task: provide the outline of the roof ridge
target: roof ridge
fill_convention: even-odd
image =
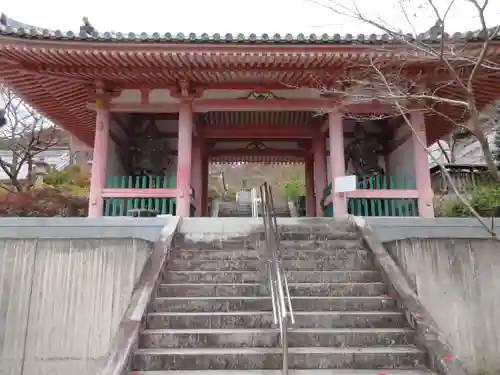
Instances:
[[[20,28],[33,30],[32,29],[38,30],[40,32],[45,29],[43,28],[24,23],[11,18],[6,15],[3,11],[0,15],[0,30],[3,28],[11,28],[20,29]]]
[[[146,33],[105,31],[101,33],[92,27],[89,32],[82,26],[79,32],[71,31],[53,30],[34,26],[10,19],[3,12],[1,17],[7,22],[0,22],[0,36],[10,36],[37,39],[88,41],[139,42],[208,43],[220,44],[235,43],[280,44],[328,44],[351,43],[369,44],[392,43],[400,43],[399,38],[386,34],[365,34],[361,33],[356,36],[350,33],[342,34],[312,33],[308,35],[301,33],[294,35],[290,33],[283,34],[277,33],[272,34],[264,33],[259,34],[227,33],[223,35],[219,33],[210,34],[206,33],[199,34],[193,33],[173,33],[167,32],[162,34],[158,32]],[[483,31],[468,31],[464,32],[456,32],[452,34],[445,33],[445,38],[454,40],[469,41],[477,41],[484,40]],[[414,40],[437,42],[441,41],[441,34],[427,31],[422,33],[415,37],[411,34],[406,34],[409,41]],[[500,41],[500,32],[493,38]],[[488,28],[489,32],[497,27]]]

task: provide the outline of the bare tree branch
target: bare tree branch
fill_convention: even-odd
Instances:
[[[369,57],[369,64],[361,62],[353,64],[345,75],[337,80],[337,85],[319,87],[325,92],[337,95],[340,102],[348,100],[367,103],[371,100],[377,100],[393,106],[392,116],[400,116],[400,110],[409,113],[415,104],[441,118],[453,129],[467,127],[478,141],[489,172],[496,181],[500,183],[500,174],[495,163],[488,139],[483,129],[484,120],[481,114],[483,102],[478,101],[478,80],[497,75],[500,67],[497,55],[492,54],[491,41],[500,33],[500,25],[488,28],[486,18],[489,1],[465,0],[475,12],[481,26],[475,33],[483,37],[480,41],[469,43],[465,40],[449,37],[445,30],[452,8],[463,4],[456,0],[448,0],[441,3],[443,10],[438,7],[436,0],[399,0],[399,8],[412,33],[408,34],[404,31],[392,27],[386,22],[364,13],[355,0],[351,2],[336,0],[311,0],[336,14],[371,26],[386,34],[401,45],[397,50],[397,59],[375,57],[379,51],[382,56],[386,55],[387,49],[374,47],[374,51]],[[436,20],[433,26],[425,33],[419,33],[407,9],[409,5],[428,8]]]
[[[5,104],[5,110],[6,124],[0,131],[0,167],[10,181],[10,186],[1,185],[3,188],[12,191],[24,191],[32,188],[36,181],[36,157],[59,143],[60,132],[57,128],[14,93],[5,86],[0,85],[0,94]]]
[[[390,26],[387,22],[373,17],[373,12],[365,14],[355,1],[311,0],[339,15],[376,28],[398,44],[396,49],[393,45],[378,47],[374,44],[371,51],[354,62],[332,84],[317,76],[318,88],[338,100],[339,106],[380,103],[390,108],[383,116],[400,118],[409,128],[421,147],[425,148],[433,162],[438,165],[453,192],[460,201],[492,236],[498,238],[489,226],[459,192],[447,170],[428,148],[424,141],[420,139],[410,120],[411,113],[415,110],[423,111],[446,124],[453,134],[466,132],[476,138],[491,176],[500,184],[500,176],[484,128],[485,121],[499,121],[483,112],[485,103],[479,90],[487,77],[495,77],[500,69],[499,54],[492,52],[491,43],[500,30],[500,25],[488,29],[486,22],[486,14],[489,1],[464,0],[473,6],[482,28],[474,34],[483,37],[470,44],[467,39],[451,37],[445,31],[452,8],[458,4],[457,0],[442,1],[443,12],[434,0],[399,0],[399,8],[402,13],[400,19],[407,22],[412,35]],[[410,4],[417,8],[427,7],[435,19],[434,25],[425,33],[419,33],[407,9]],[[447,161],[455,160],[456,137],[451,136],[450,157],[437,142]],[[352,114],[351,118],[362,121],[371,116]],[[382,116],[378,114],[372,116],[373,120]],[[388,56],[387,49],[391,49],[392,56]]]

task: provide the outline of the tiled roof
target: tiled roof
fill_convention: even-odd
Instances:
[[[227,43],[256,44],[369,44],[400,43],[399,39],[386,34],[380,35],[373,34],[369,35],[361,34],[355,36],[351,34],[342,35],[338,34],[312,34],[306,35],[301,33],[296,35],[288,34],[237,34],[214,34],[210,35],[206,33],[199,35],[192,33],[187,34],[181,33],[174,34],[170,33],[140,33],[102,32],[94,31],[90,35],[82,30],[78,32],[71,31],[51,30],[32,26],[9,19],[4,15],[7,24],[0,23],[0,36],[9,36],[32,39],[110,42],[137,42],[152,43],[156,42],[171,43],[200,43],[223,44]],[[470,31],[463,33],[445,34],[446,38],[470,42],[483,40],[483,33],[479,31],[475,32]],[[426,32],[419,35],[417,39],[423,41],[440,41],[442,36]],[[494,38],[500,41],[500,32]],[[414,39],[412,35],[408,33],[408,40]]]

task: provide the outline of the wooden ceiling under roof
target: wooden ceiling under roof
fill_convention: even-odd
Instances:
[[[241,84],[256,85],[264,84],[286,87],[331,87],[343,76],[355,74],[370,61],[376,59],[385,61],[384,70],[398,69],[399,74],[417,78],[429,85],[434,85],[439,95],[454,100],[462,100],[459,89],[452,85],[440,85],[444,77],[442,72],[436,71],[436,62],[417,58],[405,61],[403,67],[398,59],[397,46],[391,45],[383,49],[363,44],[338,46],[334,45],[255,45],[243,46],[229,43],[222,45],[185,45],[106,43],[107,42],[24,39],[13,37],[0,37],[0,78],[42,113],[74,134],[88,144],[92,145],[95,125],[95,113],[87,108],[87,103],[93,101],[93,90],[96,80],[116,89],[160,88],[178,86],[180,81],[187,81],[194,87],[221,86],[228,87]],[[429,144],[434,142],[452,129],[455,122],[466,121],[464,109],[442,101],[435,104],[434,110],[426,112],[426,120]],[[477,103],[480,108],[485,107],[500,96],[500,74],[487,70],[479,73],[474,83]],[[296,112],[291,120],[289,112],[273,112],[274,122],[311,121],[319,117],[302,118],[302,112]],[[220,121],[221,116],[231,117],[231,112],[198,115],[207,122]],[[494,43],[489,59],[493,63],[500,64],[500,48]],[[251,121],[252,116],[272,116],[264,111],[258,115],[238,116],[243,121]]]

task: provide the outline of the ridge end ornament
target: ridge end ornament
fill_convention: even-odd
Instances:
[[[95,102],[97,108],[100,109],[104,109],[105,107],[104,102],[101,97],[96,97]]]

